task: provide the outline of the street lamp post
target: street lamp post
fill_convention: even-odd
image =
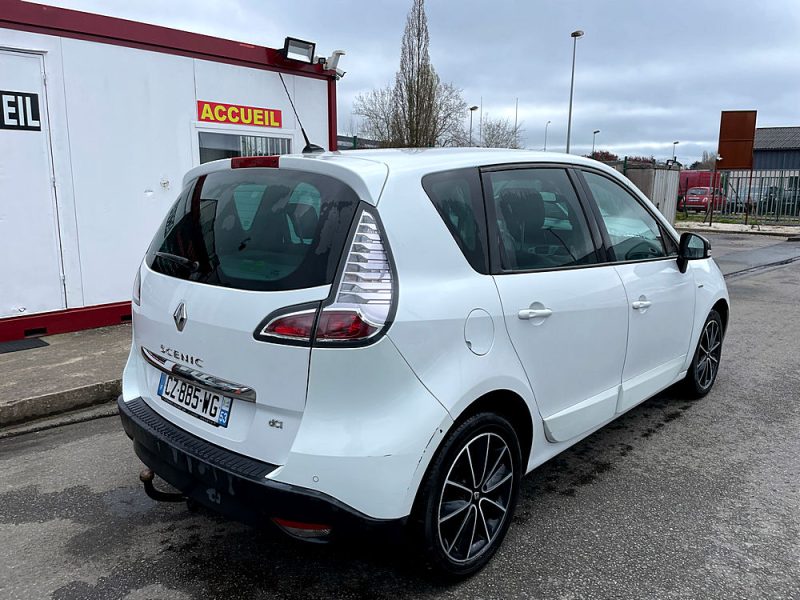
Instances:
[[[590,157],[594,158],[595,148],[595,143],[596,135],[601,132],[599,131],[601,130],[597,129],[593,131],[592,151]]]
[[[580,30],[576,30],[570,34],[573,39],[573,49],[572,66],[569,103],[568,122],[568,128],[566,146],[566,153],[570,153],[571,125],[573,99],[574,85],[575,63],[577,38],[584,36],[584,31]]]
[[[677,141],[674,141],[673,144],[673,163],[677,162],[676,161],[676,146],[681,142]]]
[[[551,122],[549,119],[546,123],[545,127],[544,138],[544,142],[543,151],[546,151],[547,147],[547,143],[548,127]]]
[[[472,147],[472,133],[473,119],[473,115],[474,111],[478,110],[479,106],[473,106],[469,107],[470,120],[469,133],[469,146]]]

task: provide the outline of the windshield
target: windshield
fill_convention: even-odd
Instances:
[[[709,188],[705,187],[693,187],[695,188],[690,188],[687,193],[687,194],[692,195],[705,195],[709,194]]]
[[[202,175],[186,188],[167,214],[148,251],[147,263],[154,270],[170,276],[224,287],[263,291],[298,289],[332,283],[358,200],[354,191],[343,183],[331,177],[307,172],[282,169],[234,169]]]

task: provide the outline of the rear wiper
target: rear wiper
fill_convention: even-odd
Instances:
[[[199,268],[199,263],[178,255],[164,252],[156,252],[155,256],[175,263],[188,269],[192,273],[196,272]]]

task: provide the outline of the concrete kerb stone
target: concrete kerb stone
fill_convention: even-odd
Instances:
[[[115,379],[66,390],[4,403],[0,407],[0,427],[5,427],[43,417],[53,415],[110,401],[116,399],[121,392],[121,379]]]
[[[679,231],[687,231],[699,233],[736,234],[744,234],[777,237],[786,239],[791,238],[800,238],[800,232],[795,228],[783,227],[772,229],[767,229],[765,225],[760,228],[742,225],[733,225],[722,227],[716,224],[710,226],[699,223],[689,223],[683,222],[674,224],[675,229]]]

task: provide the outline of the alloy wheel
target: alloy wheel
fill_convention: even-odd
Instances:
[[[707,323],[701,335],[698,350],[698,354],[695,367],[695,375],[697,383],[703,390],[708,389],[714,382],[718,369],[721,356],[721,347],[722,343],[720,326],[717,320],[711,319]]]
[[[441,493],[438,510],[438,523],[439,539],[442,549],[449,559],[457,563],[465,563],[479,557],[491,547],[507,518],[512,497],[514,482],[514,460],[506,442],[500,435],[493,433],[482,433],[472,438],[457,455],[448,473]]]

